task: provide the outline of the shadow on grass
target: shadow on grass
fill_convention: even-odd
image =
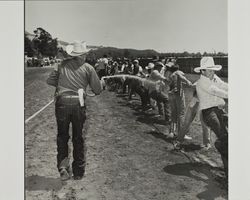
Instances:
[[[60,178],[54,178],[44,177],[36,175],[32,175],[34,176],[30,176],[26,178],[25,179],[25,189],[31,191],[52,190],[59,191],[66,183],[61,181]]]
[[[168,132],[163,129],[166,129],[167,131],[167,125],[165,128],[165,121],[164,119],[153,117],[156,115],[155,110],[148,112],[144,112],[141,110],[141,106],[138,104],[138,100],[133,100],[132,103],[127,101],[128,100],[123,100],[125,101],[120,101],[118,102],[121,106],[126,107],[128,107],[135,111],[134,113],[133,111],[133,115],[137,117],[136,121],[149,125],[151,125],[154,130],[155,128],[155,131],[150,131],[146,133],[154,136],[155,137],[162,139],[167,142],[172,143],[173,143],[173,139],[166,136],[163,132]],[[198,144],[188,143],[190,144],[183,144],[182,146],[184,150],[184,151],[189,152],[199,150],[201,150],[201,146]]]
[[[163,168],[164,172],[177,176],[185,176],[193,179],[199,181],[206,183],[205,190],[195,196],[200,199],[211,200],[217,199],[216,198],[221,196],[227,199],[228,194],[228,186],[227,188],[228,181],[220,168],[212,167],[210,165],[201,163],[176,163],[178,164],[170,165],[169,165]]]
[[[156,138],[161,139],[169,143],[173,144],[173,141],[174,139],[167,136],[162,133],[161,133],[157,131],[148,131],[150,132],[146,132],[146,134],[149,134],[155,137]]]
[[[120,106],[124,107],[128,107],[137,112],[137,113],[141,113],[141,108],[142,108],[140,104],[137,103],[140,101],[134,100],[132,102],[128,102],[127,100],[123,101],[119,101],[117,102],[121,105]]]
[[[196,150],[200,150],[203,148],[199,145],[201,144],[197,144],[191,143],[189,144],[183,144],[182,146],[185,152],[196,151]]]
[[[161,119],[153,117],[154,114],[151,114],[151,116],[145,114],[142,116],[140,116],[135,120],[141,122],[141,123],[150,124],[154,124],[165,125],[165,120],[163,119]]]
[[[132,115],[138,116],[151,117],[155,116],[155,113],[148,113],[141,110],[137,112],[132,113],[134,114]]]

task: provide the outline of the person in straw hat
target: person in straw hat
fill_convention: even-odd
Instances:
[[[70,58],[63,61],[58,67],[57,76],[49,77],[50,81],[46,83],[57,87],[56,91],[55,111],[57,122],[57,128],[58,132],[57,137],[57,166],[62,180],[66,180],[70,178],[71,171],[69,161],[69,151],[68,147],[69,133],[69,126],[72,122],[72,132],[73,154],[72,172],[75,180],[80,179],[84,176],[86,163],[85,158],[86,151],[85,144],[85,134],[83,130],[84,123],[86,119],[86,107],[84,102],[86,87],[89,85],[95,94],[100,94],[102,90],[101,84],[99,78],[94,69],[91,65],[85,62],[86,56],[89,50],[87,49],[86,42],[79,42],[77,41],[72,44],[66,46],[66,51]],[[53,84],[50,84],[52,78],[56,79]]]
[[[212,57],[203,57],[200,62],[200,67],[197,67],[193,70],[197,73],[201,73],[200,79],[197,81],[196,88],[197,94],[199,101],[199,110],[201,110],[202,116],[204,121],[209,128],[216,134],[217,138],[215,145],[216,149],[218,150],[221,155],[225,170],[227,175],[228,169],[228,142],[227,115],[224,109],[225,103],[224,99],[228,99],[228,84],[221,80],[214,72],[222,69],[222,65],[215,65],[214,61]]]
[[[192,85],[191,81],[188,80],[183,72],[179,70],[179,66],[178,64],[173,62],[170,62],[165,65],[167,65],[168,77],[170,81],[169,88],[169,95],[171,110],[171,122],[170,131],[171,135],[175,136],[180,134],[180,131],[183,124],[185,111],[185,96],[184,87],[183,85],[185,84],[190,87]],[[190,139],[192,138],[186,135],[186,139]]]

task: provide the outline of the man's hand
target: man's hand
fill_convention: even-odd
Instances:
[[[100,80],[102,89],[105,90],[106,83],[105,82],[104,78],[103,78]]]
[[[195,87],[192,83],[192,82],[188,80],[187,83],[188,86],[191,87]]]

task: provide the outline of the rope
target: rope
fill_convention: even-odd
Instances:
[[[25,120],[25,124],[26,124],[32,119],[35,117],[45,109],[51,104],[54,102],[54,99],[52,100],[39,110],[27,119]]]

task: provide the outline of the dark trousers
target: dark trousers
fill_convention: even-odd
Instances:
[[[140,96],[141,100],[141,104],[143,108],[147,108],[145,107],[150,104],[150,98],[148,92],[148,90],[142,86],[134,84],[133,85],[132,83],[131,88],[129,95],[129,99],[133,98],[132,97],[132,94],[136,93]]]
[[[126,79],[123,84],[123,93],[124,95],[127,91],[127,85],[128,87],[128,92],[130,92],[130,81],[132,80]]]
[[[163,115],[163,110],[164,108],[164,113],[166,121],[170,121],[170,116],[171,112],[169,100],[169,96],[165,94],[162,92],[160,92],[155,90],[150,93],[150,97],[155,100],[156,100],[158,109],[159,110],[159,114]],[[162,106],[162,102],[163,104],[163,109]]]
[[[211,128],[212,131],[216,134],[217,138],[215,145],[216,149],[218,150],[221,155],[221,156],[226,172],[228,171],[228,128],[227,130],[228,124],[227,119],[227,115],[223,110],[218,108],[219,107],[213,107],[211,108],[210,108],[202,110],[202,113],[203,119],[207,126]]]
[[[76,97],[74,98],[58,97],[56,103],[55,109],[57,122],[58,131],[57,138],[57,152],[58,150],[57,159],[57,165],[59,172],[61,168],[69,168],[69,155],[68,141],[70,137],[69,134],[69,126],[72,122],[72,132],[73,154],[73,159],[72,168],[74,176],[83,176],[85,169],[85,163],[86,165],[85,156],[86,152],[85,139],[85,134],[83,134],[83,126],[86,119],[86,107],[80,107],[79,101]]]
[[[97,73],[99,77],[100,80],[103,76],[106,76],[106,70],[104,69],[100,69]]]
[[[123,83],[121,79],[122,78],[114,78],[116,77],[108,79],[110,81],[107,81],[107,84],[109,84],[111,92],[112,91],[118,92],[118,90],[122,87]]]

